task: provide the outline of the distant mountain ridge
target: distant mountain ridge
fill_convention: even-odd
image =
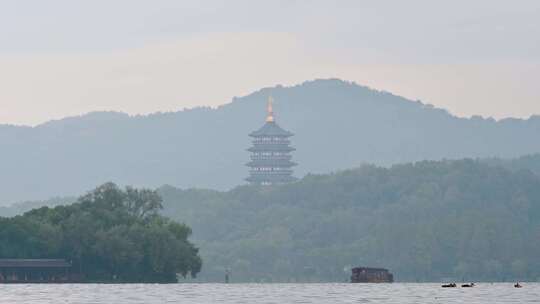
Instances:
[[[365,163],[384,165],[429,159],[476,157],[495,157],[510,158],[540,152],[540,143],[537,139],[540,129],[540,117],[534,116],[528,119],[506,119],[460,118],[426,104],[336,79],[310,81],[291,87],[280,86],[265,88],[214,109],[206,107],[142,116],[135,116],[114,112],[97,112],[50,122],[34,127],[0,126],[0,182],[3,186],[0,201],[5,204],[17,201],[76,195],[106,181],[137,186],[156,187],[166,184],[182,187],[197,187],[227,189],[242,183],[247,174],[248,148],[250,144],[247,134],[264,124],[266,98],[270,95],[274,96],[276,120],[283,128],[295,133],[291,143],[297,150],[292,159],[300,165],[296,169],[296,176],[300,177],[309,172],[322,173],[355,167]]]

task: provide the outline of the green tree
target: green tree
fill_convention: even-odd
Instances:
[[[74,204],[52,208],[45,207],[33,210],[14,218],[0,218],[0,258],[65,258],[72,261],[74,266],[89,281],[160,282],[175,282],[178,274],[195,276],[201,269],[202,262],[197,249],[188,239],[192,231],[188,226],[174,222],[159,215],[162,199],[155,190],[129,188],[124,190],[112,183],[107,183],[81,197]]]

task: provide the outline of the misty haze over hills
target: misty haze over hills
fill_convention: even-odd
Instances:
[[[293,160],[299,163],[295,175],[300,177],[309,172],[322,173],[355,167],[365,163],[384,165],[428,159],[475,157],[515,157],[540,151],[540,142],[536,139],[540,131],[540,117],[534,116],[527,120],[509,119],[498,121],[476,117],[469,119],[456,117],[443,110],[422,103],[339,80],[316,80],[292,87],[266,88],[214,109],[198,108],[176,112],[131,117],[123,113],[101,112],[49,122],[36,127],[0,126],[0,138],[2,145],[0,164],[0,181],[4,186],[0,198],[2,204],[25,200],[43,199],[55,196],[77,195],[106,181],[137,186],[156,187],[167,184],[179,187],[199,187],[225,189],[242,184],[248,170],[244,165],[250,157],[246,149],[251,145],[247,133],[259,128],[264,123],[266,98],[270,95],[274,96],[276,119],[279,125],[296,134],[292,139],[292,145],[298,149],[293,154]]]

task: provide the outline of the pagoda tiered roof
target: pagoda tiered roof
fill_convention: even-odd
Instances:
[[[278,124],[273,121],[268,121],[259,129],[249,134],[249,136],[254,137],[266,136],[287,137],[293,136],[294,134],[281,128]]]

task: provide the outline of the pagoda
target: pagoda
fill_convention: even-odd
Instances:
[[[292,167],[296,165],[291,159],[291,152],[296,150],[290,146],[290,138],[293,134],[281,128],[275,121],[272,104],[273,100],[269,97],[268,102],[266,123],[259,129],[249,134],[252,139],[253,146],[247,150],[251,153],[251,161],[246,164],[250,169],[250,175],[246,180],[252,184],[265,185],[282,184],[298,180],[292,176],[293,172]]]

